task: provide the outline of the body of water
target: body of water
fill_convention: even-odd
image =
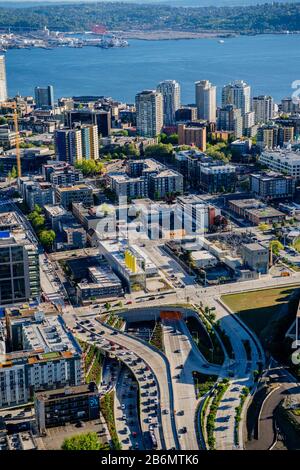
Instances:
[[[103,49],[94,47],[89,47],[81,49],[61,48],[50,50],[37,49],[27,50],[9,50],[6,55],[9,94],[13,96],[18,92],[23,95],[32,95],[35,86],[54,85],[56,97],[80,95],[103,95],[133,103],[136,92],[149,88],[155,88],[159,81],[167,79],[174,79],[181,83],[183,103],[194,103],[194,82],[206,78],[218,87],[218,96],[223,85],[233,80],[242,79],[251,84],[253,95],[262,94],[271,94],[278,102],[283,97],[291,95],[292,90],[291,85],[294,80],[300,80],[300,35],[262,35],[258,36],[245,36],[226,39],[223,45],[214,39],[147,41],[131,40],[128,48]]]
[[[183,7],[191,7],[214,6],[237,6],[254,5],[262,3],[271,3],[275,0],[121,0],[123,3],[152,4],[166,4],[170,6]],[[0,7],[8,7],[19,8],[50,5],[61,4],[92,3],[99,2],[115,2],[120,0],[28,0],[0,0]],[[295,3],[299,0],[285,0],[289,3]]]

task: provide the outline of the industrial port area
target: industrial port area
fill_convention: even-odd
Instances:
[[[107,31],[95,26],[93,31],[78,34],[74,33],[70,33],[54,32],[45,27],[43,30],[27,30],[23,28],[21,30],[15,29],[13,33],[8,27],[7,30],[0,30],[0,48],[3,53],[10,49],[26,49],[39,48],[49,50],[59,47],[81,48],[90,46],[91,47],[99,47],[105,49],[119,47],[127,47],[129,44],[127,40],[123,39],[117,35],[108,33]]]

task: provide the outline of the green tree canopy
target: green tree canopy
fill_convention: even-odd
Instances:
[[[89,432],[87,433],[73,436],[65,439],[62,445],[61,450],[72,450],[70,451],[78,450],[87,450],[85,451],[94,450],[107,450],[109,449],[108,445],[105,445],[100,442],[97,433],[93,432]]]
[[[155,158],[155,157],[160,158],[169,158],[172,156],[173,152],[173,147],[171,144],[167,144],[159,143],[160,144],[151,145],[147,146],[145,150],[145,155],[146,157]]]
[[[83,160],[75,163],[76,168],[81,170],[84,176],[93,176],[102,173],[104,169],[104,165],[101,162],[93,160]]]
[[[42,230],[39,234],[39,239],[42,245],[46,247],[50,247],[53,243],[56,237],[56,235],[54,231],[52,230]]]

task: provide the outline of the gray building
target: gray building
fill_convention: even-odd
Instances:
[[[267,274],[269,267],[269,249],[258,243],[251,243],[249,244],[243,244],[241,247],[242,257],[244,262],[247,267],[261,274]]]
[[[52,85],[45,87],[36,87],[35,90],[35,97],[36,107],[39,109],[51,108],[52,110],[54,107],[54,90]]]
[[[164,126],[171,126],[175,124],[175,112],[179,109],[180,105],[180,86],[178,82],[174,80],[166,80],[162,82],[157,86],[157,91],[161,93],[163,98],[163,122]]]
[[[82,202],[87,205],[93,205],[93,189],[84,184],[79,184],[75,186],[57,187],[55,191],[55,196],[57,204],[62,205],[64,208],[69,209],[71,208],[73,202]]]
[[[27,239],[25,234],[18,232],[0,231],[0,300],[0,305],[13,304],[28,301],[31,299],[39,298],[40,294],[40,283],[39,264],[38,249]],[[4,220],[12,217],[13,213],[0,214],[0,229],[1,230],[1,224]]]
[[[283,199],[289,199],[293,197],[295,190],[296,185],[295,180],[292,176],[285,176],[285,175],[273,172],[267,172],[269,173],[251,174],[250,177],[250,188],[252,193],[256,196],[264,200]]]

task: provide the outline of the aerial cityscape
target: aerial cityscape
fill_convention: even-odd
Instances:
[[[63,27],[58,34],[47,26],[1,28],[8,10],[0,9],[0,256],[0,450],[97,450],[108,456],[110,451],[157,453],[161,451],[191,452],[217,451],[300,450],[300,306],[300,80],[295,75],[286,96],[284,83],[281,99],[274,98],[267,79],[261,92],[236,71],[240,78],[226,81],[220,86],[198,70],[198,78],[187,91],[192,101],[183,100],[183,86],[174,73],[144,89],[136,78],[134,96],[131,103],[103,93],[100,75],[97,95],[89,91],[89,63],[86,59],[86,85],[80,94],[59,95],[55,85],[32,75],[31,92],[10,93],[15,71],[8,73],[13,49],[42,49],[42,54],[51,54],[53,48],[83,49],[97,55],[99,49],[131,48],[131,36],[96,21],[83,35]],[[221,55],[228,36],[218,33],[209,40],[216,41]]]

